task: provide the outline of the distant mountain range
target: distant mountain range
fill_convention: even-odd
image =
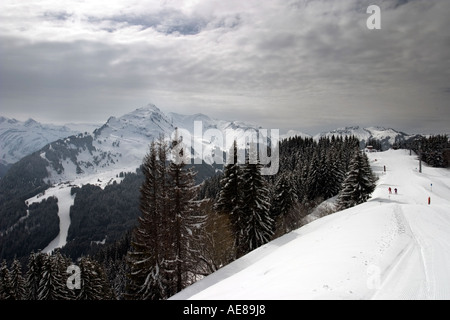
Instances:
[[[186,115],[171,113],[164,114],[161,110],[154,105],[150,104],[142,108],[137,109],[118,118],[111,116],[103,126],[89,125],[78,125],[74,124],[61,126],[38,123],[32,119],[22,122],[17,120],[0,117],[0,178],[4,175],[10,166],[26,156],[38,151],[40,157],[48,162],[48,182],[53,183],[70,180],[107,171],[126,171],[139,166],[148,148],[149,142],[162,134],[168,136],[174,132],[175,128],[184,129],[193,134],[195,121],[202,121],[202,133],[214,128],[222,132],[232,129],[236,137],[242,137],[248,129],[261,129],[256,125],[238,121],[230,121],[214,119],[204,114]],[[416,136],[397,131],[390,128],[375,127],[363,128],[357,126],[342,128],[312,136],[296,130],[290,130],[279,138],[284,139],[295,136],[310,137],[317,139],[334,136],[355,136],[360,139],[362,147],[373,138],[381,143],[383,150],[389,149],[393,144],[403,142]],[[206,140],[201,137],[194,142],[202,145],[205,162],[214,163],[214,154],[226,150],[214,150],[220,141],[214,141],[218,137],[210,136]],[[194,157],[201,158],[200,154],[194,154]]]
[[[369,141],[374,140],[380,143],[383,150],[387,150],[395,144],[402,143],[420,136],[415,134],[409,134],[395,130],[391,128],[378,127],[374,127],[362,128],[358,126],[349,127],[341,128],[328,132],[318,134],[313,138],[318,139],[322,137],[341,136],[343,137],[348,136],[353,136],[357,137],[360,141],[362,147],[364,147]]]
[[[416,134],[409,134],[389,128],[379,127],[370,127],[364,128],[357,126],[348,126],[350,127],[339,128],[331,131],[319,133],[313,136],[296,130],[290,130],[280,138],[286,139],[290,137],[298,136],[306,138],[312,138],[316,140],[327,137],[331,138],[332,136],[339,137],[354,136],[360,140],[361,148],[365,147],[367,143],[374,140],[381,144],[382,150],[387,150],[395,144],[402,143],[420,136]]]
[[[24,157],[33,153],[48,144],[57,140],[86,131],[91,133],[97,126],[94,124],[69,124],[61,126],[50,124],[43,124],[31,119],[22,122],[15,119],[0,117],[0,178],[4,175],[9,167]]]
[[[0,147],[1,149],[0,162],[4,164],[11,164],[16,162],[25,156],[30,154],[33,152],[38,150],[45,145],[56,140],[69,136],[76,133],[66,126],[46,125],[39,123],[32,119],[23,122],[13,119],[9,119],[4,117],[0,117]]]
[[[239,121],[230,121],[213,119],[203,114],[185,115],[174,113],[165,114],[153,104],[137,109],[119,118],[110,117],[105,124],[89,133],[72,130],[67,126],[61,126],[43,125],[33,120],[29,120],[25,123],[12,119],[2,118],[0,125],[0,141],[2,148],[1,160],[4,167],[9,166],[26,156],[37,152],[41,158],[47,162],[48,182],[53,183],[70,180],[107,171],[134,171],[141,163],[144,156],[148,150],[149,143],[161,135],[168,137],[173,134],[176,128],[187,130],[193,135],[195,122],[200,120],[201,124],[199,131],[203,134],[212,129],[217,130],[225,135],[224,131],[231,130],[235,137],[241,137],[250,129],[257,130],[258,126]],[[210,164],[214,162],[214,152],[221,156],[225,148],[215,151],[217,145],[221,146],[221,141],[217,141],[217,136],[211,135],[206,139],[202,136],[196,138],[195,142],[202,145],[203,154],[195,153],[194,158],[201,159],[205,155],[204,160]]]

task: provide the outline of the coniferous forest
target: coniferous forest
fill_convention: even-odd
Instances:
[[[176,138],[169,144],[161,138],[152,142],[141,166],[142,174],[131,174],[121,183],[127,186],[128,194],[119,192],[119,183],[104,189],[86,186],[75,192],[88,192],[91,196],[89,201],[74,200],[72,222],[70,234],[89,234],[90,228],[83,224],[85,207],[96,208],[93,223],[107,225],[112,238],[103,245],[84,242],[79,248],[69,241],[67,246],[51,254],[33,253],[26,257],[2,262],[0,270],[0,298],[17,300],[104,299],[164,300],[202,278],[270,241],[302,226],[306,216],[325,200],[335,197],[336,210],[348,208],[368,200],[375,187],[375,179],[365,154],[360,149],[359,140],[352,137],[332,137],[316,141],[311,138],[294,137],[280,142],[279,155],[280,168],[276,175],[264,177],[261,173],[262,163],[248,160],[254,155],[250,148],[244,165],[233,161],[223,167],[223,171],[197,185],[195,179],[195,167],[184,165],[185,150]],[[102,197],[109,192],[117,198],[106,207],[101,204],[107,201]],[[236,142],[228,155],[237,160]],[[54,205],[50,198],[46,205],[50,214]],[[108,224],[103,223],[105,219],[118,220]]]

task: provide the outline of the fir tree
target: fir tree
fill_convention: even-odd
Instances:
[[[243,227],[242,231],[243,255],[270,241],[274,233],[274,222],[270,214],[270,199],[266,181],[263,178],[261,174],[261,165],[256,155],[256,146],[250,146],[249,155],[242,176],[242,186],[243,200],[242,213]]]
[[[22,275],[22,268],[20,262],[16,259],[15,258],[12,264],[10,274],[11,286],[12,292],[11,290],[11,295],[12,299],[17,300],[24,300],[25,298],[25,281]]]
[[[343,188],[338,199],[338,209],[341,210],[360,204],[368,200],[371,194],[375,189],[375,178],[372,172],[366,155],[358,151],[354,155],[350,163],[348,174],[343,184]]]
[[[324,158],[321,154],[317,148],[314,153],[313,157],[309,165],[309,168],[307,180],[307,196],[308,200],[314,200],[322,195],[322,190],[325,182],[324,171],[325,163]]]
[[[141,190],[141,200],[140,205],[141,215],[138,220],[138,227],[133,231],[132,248],[128,253],[128,261],[130,270],[128,275],[129,279],[126,298],[131,299],[147,299],[156,300],[165,299],[180,291],[192,281],[191,277],[195,274],[193,243],[199,241],[197,229],[202,225],[201,217],[195,214],[195,207],[196,189],[194,185],[194,173],[186,168],[184,160],[179,158],[185,157],[183,151],[177,154],[177,151],[184,150],[179,140],[173,141],[174,159],[166,166],[168,150],[167,146],[161,138],[158,144],[152,143],[150,147],[150,152],[145,158],[142,166],[145,177]]]
[[[324,169],[324,173],[325,179],[322,192],[324,199],[328,199],[335,196],[339,194],[341,187],[345,177],[345,173],[343,169],[343,165],[337,156],[336,152],[330,151],[326,156],[325,166]]]
[[[4,259],[2,263],[0,266],[0,300],[12,300],[14,299],[14,295],[12,286],[12,282],[10,273],[5,260]]]
[[[164,142],[157,145],[153,141],[150,146],[150,150],[144,159],[142,168],[145,178],[141,188],[140,209],[141,215],[138,219],[138,227],[134,230],[131,244],[133,249],[128,252],[128,261],[130,268],[128,276],[130,280],[127,289],[127,299],[158,300],[167,298],[166,289],[166,281],[163,273],[164,253],[164,247],[168,245],[166,228],[167,228],[165,213],[164,196],[163,191],[165,190],[166,178],[165,167],[167,146]]]
[[[297,226],[299,221],[296,221],[296,216],[294,212],[298,203],[297,192],[296,192],[294,183],[291,178],[286,174],[282,174],[275,185],[275,192],[273,200],[271,207],[271,211],[273,220],[277,222],[277,229],[283,234],[292,231]]]
[[[77,296],[77,300],[109,300],[113,298],[112,292],[104,271],[100,264],[93,260],[87,257],[84,257],[80,259],[79,265],[81,273],[81,287],[80,291]]]
[[[26,279],[26,300],[38,300],[39,284],[43,271],[43,266],[45,261],[47,257],[44,253],[34,253],[34,252],[29,255],[27,268]]]
[[[42,269],[42,277],[40,278],[38,292],[38,300],[65,300],[70,298],[68,290],[66,284],[66,273],[67,267],[61,254],[59,252],[53,255],[49,255],[45,258]]]
[[[186,169],[186,150],[177,135],[172,143],[172,149],[173,161],[169,164],[169,169],[171,197],[169,214],[173,224],[172,233],[174,237],[173,241],[175,250],[173,259],[167,261],[173,265],[168,267],[174,271],[175,281],[175,293],[179,292],[190,283],[189,277],[195,266],[195,254],[193,251],[192,243],[200,240],[194,238],[197,234],[196,229],[202,225],[204,219],[196,213],[197,206],[195,202],[196,196],[196,190],[194,180],[195,173],[190,169]]]
[[[232,231],[235,241],[234,245],[236,254],[236,259],[243,255],[243,247],[242,238],[243,234],[242,231],[244,227],[242,217],[243,195],[241,188],[242,186],[242,171],[238,163],[238,154],[237,141],[235,140],[230,151],[228,162],[224,169],[224,176],[221,182],[221,189],[219,194],[219,198],[215,206],[216,210],[224,214],[229,214]]]

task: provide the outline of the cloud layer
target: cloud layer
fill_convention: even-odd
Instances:
[[[51,0],[35,2],[3,0],[0,6],[0,95],[1,114],[19,117],[30,117],[51,121],[103,121],[110,115],[120,115],[151,101],[163,109],[183,113],[203,112],[216,117],[252,121],[269,128],[294,128],[312,132],[352,124],[392,126],[410,132],[448,132],[450,87],[450,2],[445,0],[386,0],[382,1],[332,0],[265,1],[251,0],[131,1],[62,1]],[[374,3],[381,7],[381,30],[368,30],[366,8]]]

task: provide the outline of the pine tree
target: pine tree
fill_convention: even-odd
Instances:
[[[243,227],[242,231],[243,255],[270,241],[274,233],[274,222],[270,214],[270,202],[269,191],[266,183],[261,174],[261,165],[256,155],[256,147],[251,145],[242,177],[242,186],[243,200],[242,213]]]
[[[0,266],[0,300],[13,300],[14,298],[11,276],[5,260],[4,259],[2,263]]]
[[[360,204],[368,200],[371,194],[375,189],[375,178],[372,172],[366,155],[358,151],[354,155],[350,163],[348,174],[343,184],[343,188],[338,198],[338,209],[341,210]]]
[[[343,168],[343,164],[339,159],[336,153],[331,150],[327,153],[324,168],[324,173],[325,179],[322,192],[324,199],[328,199],[335,196],[339,194],[343,180],[344,182],[345,174]]]
[[[26,300],[38,300],[39,283],[42,276],[44,262],[48,255],[41,253],[34,253],[34,252],[29,255],[27,268],[26,279]]]
[[[145,156],[142,167],[145,178],[141,188],[140,209],[141,215],[138,219],[138,227],[133,231],[132,250],[128,252],[127,260],[130,266],[129,279],[127,290],[127,299],[158,300],[167,298],[165,276],[162,271],[165,257],[164,252],[164,246],[168,246],[167,234],[166,230],[167,226],[165,213],[164,194],[166,182],[166,177],[165,166],[167,145],[160,141],[157,147],[156,142],[151,143],[149,153]]]
[[[296,196],[299,202],[301,203],[307,201],[308,198],[307,194],[308,190],[308,165],[307,167],[304,163],[298,165],[297,169],[294,174],[294,180],[295,184]]]
[[[80,260],[79,265],[81,273],[81,287],[80,291],[77,296],[77,300],[109,300],[113,298],[112,292],[104,271],[100,264],[93,260],[87,257],[82,257]]]
[[[275,193],[271,207],[271,215],[273,220],[277,222],[277,229],[279,230],[279,234],[284,234],[291,231],[297,227],[299,222],[296,218],[297,218],[294,212],[298,202],[297,194],[294,183],[289,175],[285,173],[280,175],[280,177],[275,185]]]
[[[195,202],[196,196],[196,191],[194,179],[195,174],[192,169],[186,169],[186,151],[180,140],[176,136],[172,143],[172,151],[173,159],[169,166],[171,198],[169,215],[173,223],[172,233],[174,237],[173,241],[175,250],[173,259],[168,263],[173,265],[168,267],[174,271],[175,279],[175,293],[179,292],[190,283],[190,274],[193,270],[195,266],[195,257],[191,243],[199,240],[194,237],[199,234],[195,231],[204,223],[204,219],[196,213],[197,206]]]
[[[219,198],[215,206],[215,209],[224,214],[229,215],[232,231],[235,241],[234,245],[236,254],[236,259],[243,255],[242,242],[242,231],[244,227],[242,219],[243,194],[241,189],[242,185],[242,171],[238,163],[238,154],[237,141],[234,141],[230,153],[228,163],[224,169],[224,176],[221,182],[221,189],[219,194]]]
[[[307,196],[308,200],[314,200],[322,195],[323,188],[325,179],[324,178],[324,167],[325,163],[324,158],[321,154],[318,149],[315,151],[309,166],[307,181]]]
[[[12,292],[11,292],[13,300],[24,300],[25,296],[25,281],[22,275],[22,268],[20,262],[16,259],[15,258],[12,264],[10,274],[11,286]]]
[[[168,165],[166,164],[168,152],[167,144],[162,139],[157,143],[151,143],[149,154],[145,158],[142,166],[145,177],[141,190],[141,198],[140,205],[141,215],[138,220],[138,227],[133,231],[132,249],[128,253],[127,259],[130,269],[128,276],[129,280],[126,298],[131,299],[145,299],[158,300],[165,299],[180,291],[192,281],[195,270],[193,243],[199,241],[197,229],[202,226],[202,218],[195,214],[195,207],[196,189],[194,185],[194,172],[186,168],[184,160],[176,157],[184,157],[183,153],[174,152],[174,158]],[[172,146],[172,150],[184,150],[181,146],[180,141],[176,139]]]
[[[53,255],[49,255],[45,258],[42,269],[42,277],[40,278],[38,292],[38,300],[66,300],[70,298],[70,295],[67,288],[66,283],[66,273],[67,267],[64,259],[59,252]]]

